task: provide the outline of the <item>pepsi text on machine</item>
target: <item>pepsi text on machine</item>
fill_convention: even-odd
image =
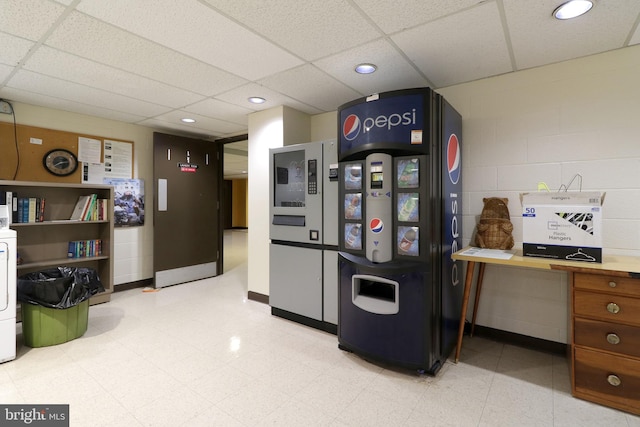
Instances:
[[[445,191],[449,189],[448,193],[446,198],[451,210],[449,215],[450,219],[448,236],[451,246],[451,253],[445,255],[449,256],[459,250],[460,244],[459,217],[460,217],[458,197],[461,163],[460,165],[461,155],[461,149],[457,135],[453,133],[449,135],[446,147],[445,158],[448,181],[445,180]],[[458,261],[451,261],[451,267],[450,278],[452,286],[457,286],[459,282]]]
[[[350,141],[355,139],[361,132],[365,134],[377,128],[385,129],[389,132],[393,127],[400,126],[406,126],[411,125],[415,126],[416,122],[416,109],[414,108],[409,111],[402,113],[394,113],[387,115],[379,115],[375,117],[366,117],[362,122],[356,114],[351,114],[344,119],[343,128],[343,136]]]
[[[421,144],[423,140],[413,137],[413,133],[417,131],[421,132],[425,130],[424,115],[424,99],[421,93],[397,97],[381,98],[371,102],[359,103],[340,112],[340,130],[342,134],[340,151],[345,152],[356,149],[365,144],[383,142],[402,145]]]

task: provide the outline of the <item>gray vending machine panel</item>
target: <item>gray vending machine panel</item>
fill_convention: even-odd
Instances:
[[[323,147],[321,142],[315,142],[270,149],[270,239],[273,240],[304,243],[321,244],[323,240],[323,220],[322,215],[323,205]]]

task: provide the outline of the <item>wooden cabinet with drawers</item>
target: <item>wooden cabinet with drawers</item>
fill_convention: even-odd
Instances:
[[[571,347],[572,393],[577,397],[640,415],[640,278],[634,278],[628,273],[613,271],[584,270],[571,272],[571,318],[572,322]]]

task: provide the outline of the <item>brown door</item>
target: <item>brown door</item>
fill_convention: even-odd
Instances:
[[[154,283],[157,288],[213,276],[222,273],[222,236],[219,211],[219,199],[222,168],[218,145],[212,142],[158,133],[154,133],[154,183],[155,195],[154,218]]]

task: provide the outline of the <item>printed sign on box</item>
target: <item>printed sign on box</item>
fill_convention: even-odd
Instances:
[[[604,201],[605,193],[595,192],[539,192],[521,194],[523,225],[523,255],[575,261],[596,262],[602,262],[602,205]]]

